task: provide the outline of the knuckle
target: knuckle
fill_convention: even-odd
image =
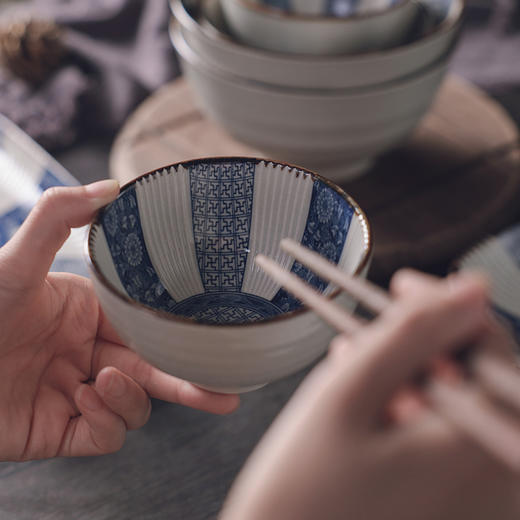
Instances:
[[[132,372],[136,376],[134,377],[138,383],[145,391],[149,386],[152,376],[153,370],[152,366],[143,359],[141,357],[137,357]]]
[[[106,442],[102,448],[102,451],[107,454],[110,453],[114,453],[120,450],[123,446],[125,441],[126,435],[126,428],[122,427],[112,435],[108,438]]]
[[[64,188],[56,187],[50,187],[44,191],[40,199],[39,203],[40,207],[44,208],[53,207],[58,203],[64,192]]]
[[[145,425],[148,421],[150,417],[152,407],[150,399],[146,399],[146,409],[144,413],[138,421],[134,424],[129,429],[135,430],[133,429],[138,429]]]
[[[401,312],[399,322],[398,329],[404,334],[412,334],[420,330],[428,320],[430,313],[424,306],[418,305],[409,305]]]

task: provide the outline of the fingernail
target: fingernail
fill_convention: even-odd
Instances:
[[[109,381],[105,392],[109,393],[113,397],[118,398],[122,397],[126,391],[126,385],[124,380],[120,376],[116,374],[112,374]]]
[[[88,385],[83,385],[80,392],[79,397],[80,402],[83,406],[91,411],[95,411],[99,410],[102,406],[102,402],[100,398],[97,394],[94,389],[93,389]]]
[[[101,206],[110,202],[115,199],[119,191],[119,185],[118,181],[111,179],[107,179],[105,180],[99,181],[85,186],[86,194],[92,199],[94,199],[97,206]]]

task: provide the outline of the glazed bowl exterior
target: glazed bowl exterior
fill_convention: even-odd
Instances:
[[[278,52],[324,55],[361,52],[388,48],[401,44],[407,37],[419,12],[418,4],[412,0],[403,0],[387,9],[346,17],[302,15],[294,14],[267,7],[249,0],[221,0],[224,16],[233,35],[241,42],[252,47]]]
[[[206,63],[190,49],[179,30],[174,27],[171,32],[173,43],[181,59],[181,65],[197,96],[198,101],[204,110],[235,138],[276,159],[303,165],[339,182],[363,173],[376,156],[398,145],[410,134],[430,105],[446,71],[448,56],[444,57],[431,68],[405,80],[377,88],[356,91],[346,90],[311,91],[302,89],[277,88],[254,82],[250,82],[220,71]]]
[[[218,0],[170,0],[171,9],[181,28],[182,35],[194,53],[223,71],[242,78],[276,86],[329,89],[369,87],[407,77],[429,67],[453,47],[461,25],[464,0],[452,0],[434,28],[426,34],[410,42],[394,48],[370,53],[330,56],[295,55],[265,51],[243,45],[231,38],[226,27]]]
[[[354,303],[279,250],[281,238],[290,237],[326,256],[349,274],[366,275],[372,247],[368,222],[358,205],[337,186],[307,170],[265,160],[235,157],[202,159],[180,163],[151,172],[124,186],[117,200],[101,210],[89,229],[88,256],[94,286],[105,315],[122,339],[145,359],[166,372],[204,387],[221,392],[244,392],[293,373],[317,359],[325,351],[334,331],[255,266],[254,259],[257,253],[267,254],[331,298],[352,309]]]

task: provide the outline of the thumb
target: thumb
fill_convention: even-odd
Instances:
[[[41,282],[47,274],[56,254],[69,236],[71,228],[80,227],[90,222],[97,210],[114,199],[119,192],[119,186],[116,180],[104,180],[86,186],[70,187],[53,187],[46,190],[23,224],[9,242],[0,250],[1,272],[2,276],[16,280],[17,288],[25,288]]]

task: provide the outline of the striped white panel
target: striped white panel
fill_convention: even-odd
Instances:
[[[353,274],[363,254],[365,245],[365,236],[366,230],[361,219],[354,213],[352,217],[350,225],[345,242],[342,253],[339,260],[338,265],[345,273]],[[325,290],[323,294],[328,294],[335,288],[330,283]]]
[[[247,259],[242,288],[242,292],[249,293],[271,300],[279,290],[280,286],[254,265],[254,258],[259,252],[268,255],[285,268],[291,269],[294,260],[280,250],[279,243],[282,238],[289,237],[300,242],[305,228],[312,194],[313,182],[310,176],[302,174],[296,175],[296,172],[276,166],[259,163],[256,167],[255,174],[253,204],[249,247],[250,251]]]
[[[115,288],[124,295],[128,295],[121,282],[114,265],[104,231],[101,225],[96,226],[96,233],[94,243],[94,256],[101,271],[104,275]]]
[[[2,195],[0,198],[0,214],[3,214],[19,206],[23,206],[29,208],[35,205],[42,193],[40,188],[37,183],[39,179],[34,179],[32,173],[17,161],[8,150],[0,148],[0,191]]]
[[[44,165],[49,164],[49,158],[46,153],[37,145],[32,141],[30,137],[20,132],[12,133],[12,135],[6,135],[2,142],[2,147],[7,155],[11,157],[20,167],[29,181],[37,185],[40,183],[45,171]]]
[[[181,301],[193,295],[203,293],[204,289],[200,276],[193,237],[189,170],[180,166],[176,172],[173,168],[154,175],[153,180],[142,179],[136,183],[136,191],[144,239],[152,263],[161,282],[174,300]]]

